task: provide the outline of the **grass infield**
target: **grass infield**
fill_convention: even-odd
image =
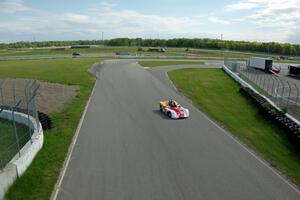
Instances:
[[[0,61],[0,77],[21,78],[29,78],[69,85],[76,85],[80,88],[78,93],[71,103],[64,108],[64,110],[58,113],[51,113],[50,115],[53,121],[54,128],[52,130],[44,132],[44,145],[40,152],[38,153],[28,170],[19,178],[15,182],[6,195],[6,199],[36,199],[49,199],[53,190],[55,184],[57,180],[72,139],[85,106],[94,83],[94,78],[87,71],[93,64],[100,61],[100,59],[80,58],[76,59],[56,59],[38,60],[16,61]]]
[[[222,126],[229,130],[232,134],[249,147],[255,151],[275,168],[299,186],[300,184],[300,149],[291,144],[288,140],[287,135],[279,128],[266,119],[260,114],[258,109],[252,101],[246,96],[239,92],[239,85],[229,77],[220,69],[182,69],[169,72],[169,76],[180,92],[192,100],[194,104],[216,121]]]
[[[0,169],[3,167],[17,154],[18,150],[18,145],[15,133],[14,134],[14,129],[12,121],[4,120],[5,119],[0,119]],[[27,127],[27,126],[17,123],[16,124],[16,129],[19,143],[19,147],[22,148],[30,139],[31,132]]]

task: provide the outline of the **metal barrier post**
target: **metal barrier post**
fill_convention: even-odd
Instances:
[[[1,151],[0,154],[0,171],[3,167],[4,169],[4,160],[3,162]]]
[[[27,115],[27,120],[28,130],[30,138],[31,144],[33,143],[32,138],[32,132],[30,126],[30,117],[29,104],[30,102],[29,101],[30,91],[28,91],[28,89],[30,82],[28,82],[25,87],[25,97],[26,101]],[[29,94],[27,93],[29,92]]]
[[[256,83],[255,81],[256,85],[258,85],[259,78],[257,70],[253,68],[254,73],[256,77],[256,81],[255,79]]]
[[[273,93],[274,95],[274,87],[276,79],[272,77],[272,81],[273,81],[271,89],[271,96],[275,97],[274,96]]]
[[[265,81],[266,83],[266,78],[263,78],[262,90],[263,89],[264,91]],[[264,76],[265,76],[265,75],[264,74]]]
[[[281,89],[282,87],[282,92],[280,97],[280,101],[279,105],[283,104],[282,103],[282,101],[284,97],[283,97],[285,89],[285,87],[283,81],[279,79],[282,85]]]
[[[297,85],[294,83],[297,93],[296,100],[295,101],[295,105],[298,105],[298,103],[299,91]]]
[[[0,88],[1,96],[2,106],[4,106],[4,102],[3,89],[2,87],[5,81],[5,78],[0,84]]]
[[[269,90],[271,85],[272,77],[272,75],[269,79],[268,77],[267,88],[266,89],[268,94],[272,97],[271,93],[270,95],[270,90]]]
[[[19,158],[21,155],[20,151],[21,149],[20,148],[19,137],[18,137],[16,125],[15,120],[14,114],[15,110],[14,109],[16,108],[13,108],[12,111],[12,118],[13,126],[13,130],[16,140],[18,150]]]
[[[289,105],[290,100],[291,88],[290,83],[287,81],[286,81],[288,85],[289,89],[288,99],[287,100],[287,108]]]

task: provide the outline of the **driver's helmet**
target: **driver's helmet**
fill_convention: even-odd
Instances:
[[[176,101],[172,100],[169,101],[169,106],[172,107],[176,107],[177,106]]]

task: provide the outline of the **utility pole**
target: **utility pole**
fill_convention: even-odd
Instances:
[[[225,63],[224,50],[224,45],[223,38],[223,34],[221,34],[221,41],[222,45],[221,49],[224,60],[224,65]]]

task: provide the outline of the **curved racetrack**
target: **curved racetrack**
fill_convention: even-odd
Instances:
[[[132,61],[107,61],[93,70],[100,70],[94,91],[68,165],[58,192],[57,199],[65,199],[69,200],[80,199],[123,200],[206,200],[234,199],[253,200],[289,199],[293,200],[300,199],[299,192],[291,185],[258,159],[223,130],[212,122],[185,99],[176,92],[168,82],[164,72],[169,68],[161,68],[145,70]],[[162,115],[158,110],[158,101],[171,98],[177,99],[184,106],[190,109],[191,117],[186,120],[171,120]]]

